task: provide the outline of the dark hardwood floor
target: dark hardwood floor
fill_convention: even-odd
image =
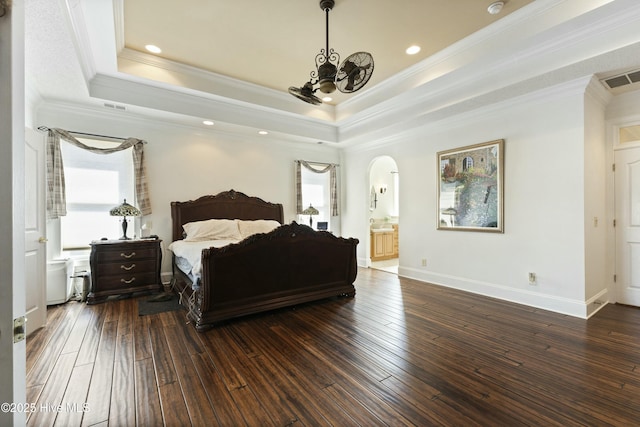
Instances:
[[[184,312],[170,312],[138,317],[136,299],[111,301],[93,306],[73,302],[50,308],[48,326],[35,333],[27,342],[27,398],[37,409],[28,417],[28,425],[175,426],[241,426],[393,425],[500,426],[537,425],[635,426],[640,424],[640,309],[609,304],[588,321],[406,279],[384,272],[361,268],[356,284],[357,297],[331,300],[240,319],[200,334],[184,322]]]

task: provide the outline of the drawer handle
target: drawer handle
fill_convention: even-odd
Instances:
[[[134,252],[133,252],[129,254],[128,255],[124,253],[121,253],[120,256],[128,259],[131,258],[137,254]]]
[[[124,270],[129,271],[134,268],[135,268],[136,265],[135,264],[131,264],[130,266],[121,265],[120,268]]]
[[[134,280],[135,282],[135,277],[134,277],[129,280],[121,279],[121,283],[129,284],[133,282]]]

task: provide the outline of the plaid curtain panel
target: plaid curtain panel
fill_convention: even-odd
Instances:
[[[301,214],[303,210],[302,201],[302,187],[301,166],[303,166],[307,169],[315,173],[330,173],[330,194],[331,216],[338,216],[339,214],[338,208],[337,175],[336,169],[337,165],[333,164],[327,164],[323,169],[317,169],[308,162],[303,160],[296,160],[296,210],[297,214]]]
[[[47,141],[47,218],[54,219],[66,215],[66,204],[64,170],[60,147],[60,140],[62,139],[75,146],[99,154],[108,154],[124,150],[133,147],[133,156],[135,180],[136,203],[142,215],[152,214],[146,175],[146,169],[144,159],[144,141],[136,138],[129,138],[123,141],[119,146],[107,149],[102,149],[88,146],[77,139],[67,131],[56,128],[48,130]]]

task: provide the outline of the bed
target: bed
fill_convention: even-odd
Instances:
[[[172,227],[173,277],[172,286],[180,296],[181,304],[187,308],[187,316],[198,331],[204,331],[223,321],[243,316],[338,296],[355,296],[354,282],[357,274],[356,253],[358,239],[337,237],[328,232],[318,231],[295,222],[283,224],[283,208],[281,204],[272,203],[231,190],[189,201],[171,203]],[[220,247],[208,244],[209,235],[202,241],[197,239],[200,255],[197,271],[191,271],[183,265],[182,253],[175,248],[194,239],[187,231],[206,230],[198,238],[210,231],[205,225],[212,223],[219,228],[232,227],[232,222],[237,224],[238,229],[247,232],[232,240],[216,229],[213,240],[230,240]]]

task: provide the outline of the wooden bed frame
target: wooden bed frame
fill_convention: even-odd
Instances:
[[[207,330],[218,322],[246,315],[336,296],[355,296],[354,282],[357,274],[356,253],[357,239],[336,237],[330,233],[314,231],[310,227],[293,222],[282,226],[269,233],[252,235],[238,243],[221,248],[209,248],[202,251],[202,271],[200,284],[194,288],[190,279],[174,265],[174,289],[180,294],[182,303],[188,310],[188,317],[199,331]],[[231,190],[212,196],[205,196],[193,201],[171,203],[173,230],[173,241],[183,238],[183,224],[214,218],[247,220],[268,219],[283,223],[283,208],[281,204],[275,204]]]

